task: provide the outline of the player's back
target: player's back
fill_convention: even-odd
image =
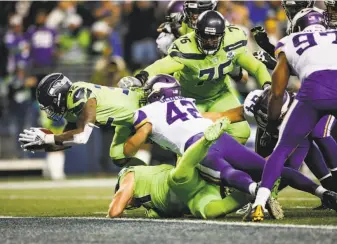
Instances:
[[[79,115],[88,99],[93,98],[96,100],[96,123],[101,126],[132,125],[132,120],[134,111],[139,108],[139,101],[143,95],[138,92],[125,89],[102,86],[84,82],[76,82],[71,87],[67,96],[67,108],[68,110],[66,118],[68,121],[75,122],[78,118]]]
[[[147,122],[152,123],[152,133],[150,137],[152,140],[164,148],[168,149],[182,156],[189,139],[198,134],[203,133],[208,126],[212,124],[211,120],[203,118],[195,106],[193,99],[178,97],[173,97],[169,100],[155,102],[143,107],[136,112],[134,126],[138,128]]]
[[[317,71],[328,70],[337,70],[337,64],[336,60],[337,52],[337,30],[327,30],[329,31],[301,32],[292,34],[284,38],[277,44],[276,49],[276,56],[283,51],[286,55],[287,59],[289,63],[293,69],[298,75],[302,82],[306,78],[311,74]]]

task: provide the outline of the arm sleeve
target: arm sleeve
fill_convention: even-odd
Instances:
[[[143,126],[146,123],[150,121],[148,119],[147,116],[144,111],[140,110],[139,110],[135,113],[134,118],[134,120],[133,125],[136,130]]]
[[[248,53],[242,53],[237,59],[237,64],[239,64],[243,69],[247,70],[250,74],[254,76],[262,87],[265,82],[269,82],[271,81],[271,77],[265,65],[254,57],[250,52],[246,52]]]
[[[157,61],[151,65],[147,67],[144,71],[148,72],[150,78],[158,74],[170,74],[178,71],[183,69],[184,67],[184,65],[176,60],[169,56],[166,56],[166,57]]]

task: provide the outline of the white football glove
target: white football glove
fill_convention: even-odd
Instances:
[[[51,144],[55,144],[54,137],[54,135],[52,134],[47,134],[42,131],[38,128],[31,127],[29,130],[25,129],[24,132],[19,134],[19,142],[23,143],[22,148],[25,149],[28,147],[36,145]]]
[[[126,76],[119,80],[118,85],[119,88],[123,88],[138,87],[142,87],[142,85],[141,81],[136,78],[132,76]]]
[[[170,46],[173,42],[175,40],[175,36],[173,34],[164,32],[161,32],[157,39],[156,38],[157,48],[165,55],[169,54],[168,53],[168,50]]]

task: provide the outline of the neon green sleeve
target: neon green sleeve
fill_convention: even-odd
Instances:
[[[158,74],[170,74],[181,70],[184,68],[184,64],[181,63],[177,61],[171,57],[170,56],[166,56],[166,57],[156,61],[156,62],[144,69],[144,71],[148,72],[149,76],[149,78],[154,76]]]
[[[259,83],[261,87],[262,87],[264,83],[268,81],[269,82],[271,81],[271,77],[265,65],[254,57],[250,52],[246,52],[241,54],[240,54],[236,61],[236,63],[255,77],[255,78]]]

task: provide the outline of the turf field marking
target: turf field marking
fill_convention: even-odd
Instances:
[[[23,199],[30,200],[28,199],[46,200],[73,199],[82,200],[80,199],[87,200],[103,200],[110,199],[111,201],[111,196],[97,196],[93,195],[83,196],[34,196],[16,195],[11,195],[7,196],[0,196],[0,199]]]
[[[210,220],[203,220],[197,219],[193,220],[189,219],[157,219],[135,218],[119,218],[111,219],[104,217],[43,217],[43,219],[52,219],[57,220],[57,219],[74,220],[97,220],[114,221],[119,222],[117,221],[132,222],[150,222],[170,224],[170,223],[191,224],[205,224],[209,225],[230,226],[253,227],[279,228],[290,229],[288,228],[309,229],[333,230],[337,230],[337,226],[325,225],[306,225],[284,224],[276,224],[256,223],[234,222],[230,222]],[[0,218],[4,219],[8,218],[23,219],[42,219],[41,217],[21,217],[5,216]]]
[[[80,180],[76,179],[76,180],[54,181],[45,181],[29,182],[25,181],[21,182],[8,182],[0,183],[0,190],[7,189],[45,189],[54,188],[52,189],[59,188],[71,188],[84,187],[89,188],[93,187],[93,188],[97,187],[102,188],[109,188],[113,189],[117,182],[117,178],[112,178],[110,179],[92,179]]]

